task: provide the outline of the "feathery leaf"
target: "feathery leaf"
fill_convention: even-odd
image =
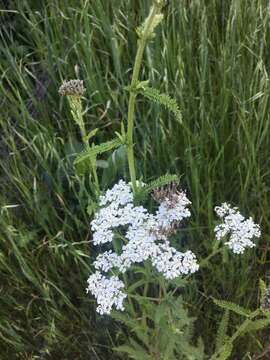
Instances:
[[[118,138],[116,138],[110,141],[106,142],[105,142],[99,145],[95,145],[79,154],[76,159],[74,163],[75,164],[77,164],[90,158],[94,158],[98,155],[111,150],[120,146],[121,144],[121,140]]]
[[[165,107],[165,108],[173,113],[178,121],[182,124],[182,117],[181,112],[177,103],[175,99],[170,97],[168,94],[160,93],[158,89],[149,87],[147,86],[140,86],[140,84],[138,84],[137,89],[136,87],[137,92],[141,94],[150,100]]]
[[[216,342],[216,351],[222,347],[225,344],[226,340],[226,335],[228,327],[229,317],[229,309],[225,309],[225,310],[218,328]]]
[[[140,191],[137,195],[138,198],[141,199],[145,198],[151,191],[157,188],[162,187],[173,182],[177,182],[179,179],[177,175],[167,174],[168,175],[163,175],[156,179],[151,182],[140,189]]]
[[[233,311],[233,312],[243,316],[248,317],[251,315],[251,311],[248,309],[246,309],[234,303],[228,301],[213,299],[214,303],[220,307],[225,309]]]

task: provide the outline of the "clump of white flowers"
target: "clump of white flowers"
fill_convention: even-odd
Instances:
[[[232,208],[230,204],[224,203],[220,206],[214,208],[219,218],[222,219],[222,223],[216,226],[214,230],[216,235],[217,240],[220,240],[227,236],[228,241],[224,243],[236,254],[242,254],[246,248],[251,248],[255,246],[255,244],[252,240],[261,236],[261,233],[259,225],[254,223],[253,219],[251,217],[247,219],[242,215],[240,213],[237,208],[233,207]]]
[[[117,310],[122,310],[124,309],[123,305],[123,301],[127,295],[119,289],[121,289],[124,287],[124,283],[120,280],[119,280],[117,276],[112,276],[109,278],[107,278],[98,271],[89,277],[88,281],[88,285],[87,292],[90,291],[96,298],[98,303],[97,312],[103,314],[110,313],[112,307],[114,304]]]
[[[154,268],[168,280],[174,279],[180,276],[196,272],[199,267],[196,257],[191,251],[181,252],[171,246],[168,239],[170,235],[176,232],[182,220],[191,216],[189,208],[190,203],[184,191],[178,191],[175,183],[169,186],[154,191],[153,197],[159,205],[154,215],[142,206],[135,206],[131,185],[121,180],[99,198],[99,210],[91,223],[91,229],[93,233],[93,241],[95,245],[101,245],[113,242],[117,233],[119,238],[124,239],[121,248],[116,252],[112,249],[105,251],[97,256],[94,265],[96,272],[89,276],[87,291],[94,295],[98,304],[97,311],[101,314],[109,314],[114,306],[118,310],[124,310],[123,302],[127,295],[124,291],[124,283],[116,274],[120,275],[124,273],[134,264],[150,260]],[[237,209],[224,202],[221,206],[214,208],[222,223],[216,226],[214,230],[218,241],[227,236],[228,241],[224,243],[236,254],[243,253],[246,248],[254,247],[253,238],[260,237],[260,228],[251,218],[245,219]]]
[[[100,208],[91,223],[91,228],[93,232],[93,241],[96,246],[112,242],[117,228],[121,233],[125,241],[118,254],[112,250],[106,251],[99,255],[94,263],[96,272],[89,276],[87,290],[95,296],[98,304],[97,311],[101,314],[109,314],[113,306],[120,311],[124,309],[123,302],[126,296],[122,290],[125,284],[115,275],[110,275],[113,271],[119,274],[123,273],[135,263],[141,263],[149,259],[154,267],[167,279],[173,279],[179,276],[196,272],[199,267],[195,256],[191,251],[181,252],[170,246],[167,236],[175,232],[181,221],[190,216],[189,206],[190,202],[183,191],[179,192],[174,185],[165,189],[159,189],[154,194],[154,199],[159,202],[159,206],[155,214],[150,214],[143,206],[135,206],[131,187],[122,180],[102,196],[99,202]],[[106,277],[103,273],[109,273]]]

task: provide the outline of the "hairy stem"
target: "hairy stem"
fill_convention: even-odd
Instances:
[[[150,11],[150,13],[145,22],[142,35],[138,41],[138,46],[134,66],[130,88],[131,88],[129,99],[128,110],[128,116],[127,139],[127,152],[129,169],[131,181],[132,183],[133,191],[136,192],[136,174],[134,154],[133,134],[134,122],[135,103],[137,94],[134,90],[138,81],[139,74],[141,66],[142,60],[143,55],[146,44],[152,29],[152,25],[155,20],[155,16],[159,13],[161,9],[161,5],[157,2],[155,2]]]

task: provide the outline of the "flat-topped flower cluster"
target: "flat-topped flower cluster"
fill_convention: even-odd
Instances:
[[[96,272],[89,276],[87,291],[94,295],[98,304],[97,311],[101,314],[109,314],[114,306],[118,310],[124,310],[123,302],[127,295],[124,291],[124,283],[118,276],[124,273],[134,265],[149,260],[155,269],[164,276],[168,281],[181,276],[196,272],[199,267],[196,257],[192,251],[181,252],[170,245],[169,239],[170,235],[177,231],[182,220],[191,216],[189,208],[191,203],[188,199],[184,191],[178,191],[175,184],[155,191],[153,197],[159,204],[155,214],[149,213],[147,209],[142,206],[135,206],[132,191],[130,185],[121,180],[99,198],[99,210],[91,223],[91,227],[93,234],[93,241],[96,246],[114,242],[116,231],[123,241],[120,250],[116,252],[112,249],[105,251],[97,256],[94,265]],[[235,254],[243,253],[245,249],[255,246],[252,238],[260,236],[260,227],[253,222],[252,218],[246,219],[240,214],[237,208],[233,208],[228,203],[224,203],[219,207],[214,208],[222,222],[214,228],[217,240],[228,239],[225,243]]]
[[[149,259],[157,270],[167,279],[173,279],[184,274],[194,273],[199,267],[195,256],[191,251],[181,252],[170,246],[168,237],[179,225],[182,220],[190,216],[189,207],[190,203],[184,191],[177,191],[174,186],[156,194],[159,202],[159,206],[155,214],[151,214],[143,206],[135,206],[131,187],[122,180],[101,197],[99,202],[100,208],[90,226],[93,232],[93,241],[95,245],[99,245],[112,242],[114,238],[114,233],[117,229],[121,229],[124,237],[124,244],[119,253],[109,250],[99,255],[94,263],[96,272],[89,277],[87,290],[95,296],[98,304],[97,311],[102,314],[109,314],[114,304],[116,309],[123,310],[123,301],[127,295],[121,290],[125,284],[115,275],[106,277],[104,273],[112,272],[125,273],[134,263],[141,263]]]
[[[217,240],[221,240],[223,238],[228,238],[228,241],[224,243],[236,254],[242,254],[246,248],[251,248],[255,246],[255,243],[251,240],[254,238],[259,238],[261,235],[261,233],[259,225],[254,223],[253,219],[251,217],[247,219],[242,215],[240,213],[237,208],[230,205],[224,202],[220,207],[215,207],[215,210],[218,216],[223,222],[215,227],[215,231]]]

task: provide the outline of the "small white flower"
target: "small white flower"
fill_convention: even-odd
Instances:
[[[113,238],[113,233],[112,231],[107,229],[102,229],[102,228],[93,234],[93,241],[94,245],[103,244],[108,242],[112,242]]]
[[[104,253],[99,255],[94,263],[94,265],[96,269],[104,272],[108,272],[110,270],[115,267],[119,268],[120,267],[122,263],[121,259],[116,253],[111,250],[105,252]]]
[[[138,227],[132,225],[128,229],[126,233],[126,239],[128,239],[128,243],[123,246],[121,255],[122,265],[120,269],[122,271],[126,271],[132,264],[139,263],[145,261],[152,256],[153,252],[155,252],[157,247],[155,241],[157,240],[156,235],[152,232],[153,218],[149,214],[149,219],[142,225]]]
[[[86,291],[88,292],[90,291],[96,298],[98,306],[96,311],[102,315],[105,314],[109,314],[114,306],[118,310],[124,310],[123,303],[124,299],[128,296],[120,290],[124,287],[124,283],[116,276],[112,276],[109,278],[107,278],[99,272],[97,272],[91,275],[90,275],[87,281],[88,285]]]
[[[112,203],[117,209],[120,205],[125,205],[129,203],[133,202],[133,196],[132,192],[131,187],[122,180],[121,180],[117,183],[119,184],[114,185],[112,189],[107,190],[105,194],[104,195],[100,197],[100,206],[104,206],[108,204],[108,203]]]
[[[113,234],[112,229],[115,229],[121,226],[125,226],[131,224],[138,227],[147,219],[149,215],[146,209],[141,206],[136,207],[131,203],[127,202],[125,206],[121,206],[124,204],[119,202],[117,206],[113,203],[109,204],[105,207],[102,207],[96,214],[91,224],[91,229],[93,232],[93,241],[95,245],[102,244],[113,241]]]
[[[179,252],[174,248],[169,246],[169,242],[164,242],[166,243],[160,245],[158,250],[156,254],[154,255],[152,260],[154,265],[158,271],[162,273],[166,279],[173,279],[182,275],[187,275],[187,274],[196,272],[199,268],[195,255],[190,251],[183,253]]]
[[[222,206],[217,206],[215,207],[215,211],[218,216],[218,217],[222,218],[226,215],[230,213],[232,213],[230,212],[236,210],[236,208],[232,208],[228,203],[225,202],[220,205]]]
[[[246,248],[251,248],[255,246],[255,244],[252,240],[261,236],[260,228],[258,224],[255,224],[252,218],[245,219],[239,212],[237,208],[231,207],[228,203],[223,203],[220,207],[216,207],[215,210],[217,214],[223,221],[222,223],[216,226],[214,230],[216,235],[217,240],[220,240],[227,236],[229,240],[225,243],[234,253],[239,254],[243,253]]]

